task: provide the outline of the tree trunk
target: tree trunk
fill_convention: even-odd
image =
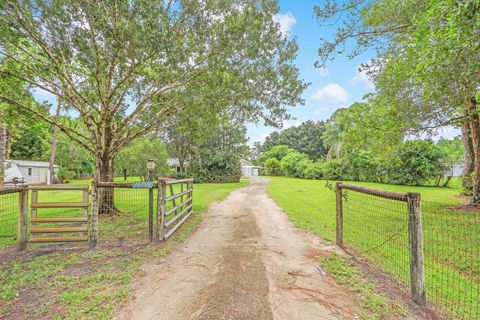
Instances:
[[[453,177],[450,175],[448,176],[447,176],[446,180],[443,185],[443,187],[448,187],[450,182]]]
[[[126,182],[127,178],[127,169],[125,168],[123,168],[123,173],[124,179]]]
[[[468,114],[461,128],[462,139],[464,148],[465,164],[462,174],[462,186],[463,190],[471,190],[472,186],[470,174],[474,171],[474,160],[473,147],[470,127]]]
[[[95,166],[94,183],[103,182],[113,182],[114,174],[114,163],[113,159],[108,152],[108,148],[105,148],[104,152],[96,155]],[[97,198],[98,202],[99,214],[106,214],[111,215],[117,212],[114,201],[114,187],[101,187],[97,189]]]
[[[52,142],[50,158],[49,165],[49,182],[51,185],[54,181],[55,175],[55,169],[54,164],[56,156],[56,151],[58,139],[59,129],[59,127],[55,126],[54,125],[53,131]],[[61,105],[60,100],[57,105],[57,107],[55,117],[55,122],[58,123],[60,117]]]
[[[473,190],[471,204],[476,205],[480,204],[480,123],[479,114],[477,110],[477,100],[473,97],[469,100],[468,111],[469,118],[473,150],[474,160],[474,175]]]
[[[5,164],[7,149],[7,130],[5,126],[0,126],[0,187],[4,187],[5,168]],[[4,117],[1,113],[0,116]]]

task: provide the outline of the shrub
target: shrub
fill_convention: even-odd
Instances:
[[[314,163],[310,163],[305,169],[303,173],[303,177],[307,179],[323,179],[325,176],[325,171],[327,164],[324,162],[316,162]]]
[[[275,158],[270,158],[266,160],[265,159],[263,166],[264,174],[267,175],[274,176],[278,176],[283,175],[282,169],[281,168],[280,161]]]
[[[389,176],[392,183],[415,185],[419,185],[428,181],[429,180],[442,175],[445,170],[445,167],[443,159],[444,155],[437,145],[430,140],[410,140],[401,145],[399,149],[394,153],[392,166],[389,169]]]
[[[341,161],[336,159],[332,159],[325,162],[324,173],[324,179],[333,180],[341,180],[346,178],[346,176],[344,172],[343,165]]]
[[[258,161],[260,164],[264,165],[266,160],[273,158],[277,159],[279,161],[288,154],[292,152],[295,152],[295,150],[291,148],[286,145],[278,145],[273,147],[270,150],[263,153],[259,156]]]
[[[288,153],[285,157],[283,157],[280,163],[282,169],[285,175],[292,177],[303,177],[303,173],[308,166],[313,161],[309,160],[307,155],[301,153],[296,151]]]

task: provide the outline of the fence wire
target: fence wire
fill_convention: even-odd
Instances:
[[[18,224],[18,217],[19,195],[18,191],[13,191],[13,189],[11,193],[4,193],[0,194],[0,249],[4,249],[14,244],[15,244],[17,238]]]
[[[409,272],[409,257],[408,224],[407,203],[402,201],[387,199],[367,194],[349,190],[343,190],[343,197],[344,227],[344,242],[346,246],[352,248],[355,254],[360,255],[365,258],[371,263],[379,267],[384,271],[393,275],[405,285],[409,285],[410,281]]]
[[[150,189],[140,189],[132,188],[132,184],[124,184],[116,183],[111,186],[98,186],[97,189],[99,205],[99,240],[119,240],[123,239],[127,240],[144,241],[148,240],[149,195]],[[153,212],[155,217],[157,210],[157,205],[158,189],[154,188],[152,193],[153,203]]]
[[[427,298],[456,319],[480,319],[480,213],[462,210],[451,207],[449,208],[433,202],[423,201],[422,208],[425,272],[425,279]]]

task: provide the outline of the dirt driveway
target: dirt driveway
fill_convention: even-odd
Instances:
[[[250,319],[254,320],[273,319],[356,319],[360,308],[358,299],[318,269],[318,258],[333,248],[323,244],[319,239],[293,227],[286,215],[266,193],[269,179],[255,178],[247,187],[234,191],[224,200],[211,206],[200,226],[185,243],[183,247],[172,254],[160,265],[144,265],[145,277],[138,283],[135,294],[136,299],[117,315],[114,319],[219,319]]]

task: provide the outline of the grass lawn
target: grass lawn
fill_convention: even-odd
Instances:
[[[404,186],[370,183],[350,182],[354,184],[384,190],[400,192],[420,192],[422,199],[424,247],[427,297],[430,301],[435,302],[456,317],[465,319],[480,318],[479,302],[480,298],[480,217],[477,212],[457,211],[454,206],[465,203],[465,199],[459,196],[459,187],[448,188]],[[406,204],[348,191],[344,203],[344,242],[371,262],[394,276],[408,286],[409,281],[409,261]],[[335,241],[335,193],[325,186],[326,182],[282,177],[273,177],[269,189],[269,195],[285,210],[296,226],[307,229],[329,241]]]
[[[201,214],[213,202],[223,199],[232,191],[248,184],[248,180],[243,180],[239,183],[227,184],[195,184],[193,205],[194,213],[188,220],[169,240],[158,245],[145,245],[147,209],[144,205],[148,193],[144,190],[135,190],[134,194],[122,195],[120,191],[115,203],[120,209],[129,209],[118,216],[100,219],[99,246],[94,250],[90,250],[84,246],[78,245],[52,248],[46,247],[33,249],[20,254],[0,253],[0,319],[110,319],[115,311],[133,295],[133,281],[138,274],[141,266],[146,261],[153,263],[161,263],[164,256],[185,240],[188,235],[201,221]],[[39,194],[40,201],[80,201],[79,192],[45,193]],[[72,215],[81,215],[80,210],[56,212],[59,216]],[[120,236],[126,236],[126,241],[121,245],[116,241],[103,241],[116,239]],[[89,183],[89,181],[74,181],[74,183]]]

